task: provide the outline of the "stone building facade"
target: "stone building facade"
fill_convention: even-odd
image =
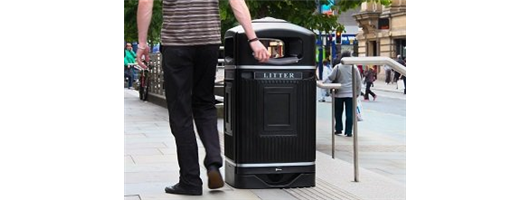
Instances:
[[[367,56],[383,56],[392,58],[396,58],[398,54],[406,58],[406,0],[393,0],[391,5],[389,7],[385,7],[373,1],[366,2],[361,5],[360,12],[353,14],[352,16],[357,22],[360,29],[356,37],[358,41],[359,49],[358,49],[360,57]]]

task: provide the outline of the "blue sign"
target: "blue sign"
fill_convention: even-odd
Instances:
[[[334,0],[328,0],[329,4],[325,5],[321,5],[321,13],[323,13],[332,12],[331,8],[334,4]]]

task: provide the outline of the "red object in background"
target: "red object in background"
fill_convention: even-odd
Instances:
[[[357,65],[357,67],[362,77],[363,73],[364,75],[363,66],[362,65]]]

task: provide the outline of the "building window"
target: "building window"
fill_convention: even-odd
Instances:
[[[389,29],[389,19],[387,18],[379,18],[378,23],[378,29]]]

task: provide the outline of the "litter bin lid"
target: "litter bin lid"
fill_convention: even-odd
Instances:
[[[254,23],[287,23],[287,21],[281,19],[277,19],[272,17],[264,17],[264,18],[253,20],[251,21]]]

